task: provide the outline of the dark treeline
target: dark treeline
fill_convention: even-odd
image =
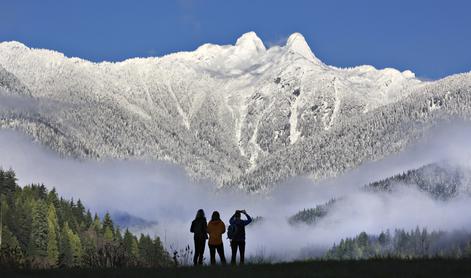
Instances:
[[[81,201],[66,200],[59,197],[55,190],[48,191],[44,185],[30,185],[22,188],[18,186],[15,174],[12,170],[6,171],[0,170],[0,204],[1,208],[0,219],[0,263],[1,267],[53,268],[62,267],[71,268],[82,267],[93,268],[130,267],[157,267],[169,265],[171,260],[158,237],[154,238],[141,234],[139,238],[127,230],[123,232],[113,222],[108,212],[101,220],[96,213],[93,217],[91,212],[85,208]]]
[[[389,231],[383,232],[378,235],[369,235],[364,232],[353,238],[342,239],[339,244],[335,244],[324,256],[328,259],[337,259],[342,260],[359,259],[382,258],[432,258],[436,257],[451,258],[471,258],[471,234],[464,232],[430,232],[425,229],[416,229],[408,232],[401,229],[396,229],[392,235]]]
[[[293,225],[295,224],[304,223],[311,225],[316,223],[322,218],[327,215],[327,214],[332,207],[336,201],[336,199],[332,199],[327,202],[323,204],[317,205],[316,207],[308,209],[304,209],[292,216],[288,219],[289,223]]]

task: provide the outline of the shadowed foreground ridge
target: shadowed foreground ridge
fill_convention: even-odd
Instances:
[[[414,260],[382,259],[377,260],[337,261],[321,261],[301,262],[267,265],[268,264],[250,265],[239,267],[207,267],[195,268],[191,267],[175,268],[149,269],[107,269],[97,270],[81,269],[33,271],[20,271],[0,270],[0,276],[6,277],[103,277],[196,277],[270,277],[469,277],[471,273],[471,260],[467,259],[459,260],[440,259]]]

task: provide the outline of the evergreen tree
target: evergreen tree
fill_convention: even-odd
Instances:
[[[80,239],[78,235],[69,227],[67,221],[64,225],[61,236],[62,238],[61,248],[62,254],[61,253],[62,264],[67,267],[78,267],[81,265],[81,261],[83,252]]]
[[[0,247],[0,265],[2,266],[21,267],[24,263],[24,254],[22,250],[18,241],[12,232],[8,229],[5,225],[3,228],[2,241]]]
[[[141,234],[138,244],[139,254],[139,259],[142,265],[148,267],[152,266],[152,254],[153,244],[151,238],[147,235]]]
[[[15,172],[11,169],[5,172],[1,171],[2,175],[0,177],[0,195],[5,195],[9,201],[11,203],[13,199],[14,192],[15,192],[17,187],[16,182],[17,180]]]
[[[466,258],[471,258],[471,241],[468,241],[464,248],[463,255]]]
[[[114,239],[113,232],[109,226],[106,226],[104,231],[103,236],[104,240],[109,243],[113,241]]]
[[[8,206],[6,197],[4,194],[0,194],[0,247],[2,244],[2,235],[4,223],[4,215],[6,215],[8,211],[9,207]],[[0,175],[2,174],[0,171]]]
[[[60,255],[60,264],[63,266],[68,267],[72,267],[73,265],[73,258],[72,247],[70,242],[69,235],[71,232],[68,222],[65,222],[62,228],[61,234]]]
[[[32,218],[32,227],[31,234],[28,251],[28,254],[34,262],[43,266],[47,260],[48,252],[47,248],[48,244],[48,229],[47,206],[43,200],[39,200],[33,205]]]
[[[80,199],[77,202],[76,206],[75,207],[75,217],[79,219],[82,219],[84,217],[85,213],[85,208],[82,203]]]
[[[55,188],[53,188],[48,194],[47,199],[47,203],[49,204],[53,204],[55,208],[59,208],[59,198]]]
[[[95,213],[94,219],[91,225],[91,226],[95,231],[98,235],[101,232],[102,228],[101,222],[99,216],[96,214]]]
[[[123,239],[122,232],[121,234],[121,230],[117,225],[115,232],[115,239],[117,242],[121,242]]]
[[[5,188],[12,188],[9,200],[6,194],[0,195],[0,261],[0,268],[7,266],[40,268],[61,266],[66,267],[103,267],[142,266],[153,267],[163,265],[168,260],[168,256],[158,239],[153,240],[148,236],[144,236],[141,245],[133,234],[126,230],[123,237],[118,227],[114,225],[109,214],[105,215],[102,223],[96,214],[94,219],[89,211],[85,212],[85,208],[80,200],[76,203],[60,198],[54,188],[49,193],[44,185],[31,185],[20,187],[16,184],[16,178],[13,171],[7,172],[0,170],[0,190],[5,193],[10,191]]]
[[[102,231],[105,241],[110,242],[111,242],[115,239],[115,235],[114,226],[113,222],[109,213],[107,212],[104,217],[102,225]]]
[[[158,267],[167,266],[171,263],[169,255],[163,246],[163,245],[159,237],[156,237],[153,241],[153,252],[152,256],[153,262],[153,267]]]
[[[123,241],[123,245],[124,251],[127,255],[128,257],[128,261],[127,265],[129,266],[133,266],[137,264],[139,255],[139,250],[137,238],[127,229],[126,229],[124,234]]]
[[[91,210],[87,210],[87,212],[85,218],[85,227],[89,228],[92,225],[93,221],[92,215],[90,211]]]
[[[106,213],[103,220],[102,229],[103,234],[104,234],[106,229],[108,228],[111,232],[114,232],[114,227],[113,222],[109,213],[107,211]]]
[[[70,243],[72,252],[73,260],[73,267],[80,267],[82,263],[82,257],[83,253],[82,246],[80,238],[77,234],[72,231],[70,231],[69,238]]]
[[[387,234],[388,233],[381,232],[378,238],[378,241],[382,248],[383,247],[384,247],[389,244],[390,239]]]
[[[132,257],[137,258],[139,251],[138,247],[137,240],[133,234],[127,229],[126,229],[124,234],[123,243],[124,247],[126,252],[130,254]]]
[[[58,265],[59,259],[59,252],[58,239],[59,229],[57,217],[56,213],[56,209],[52,203],[49,205],[48,214],[48,240],[47,249],[49,264],[54,267]]]

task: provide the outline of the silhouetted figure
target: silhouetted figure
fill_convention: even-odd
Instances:
[[[194,220],[192,222],[190,230],[194,235],[194,257],[193,259],[194,265],[203,265],[203,258],[207,236],[207,223],[203,209],[199,209]]]
[[[230,225],[228,233],[229,237],[231,240],[231,249],[232,251],[231,264],[236,264],[237,249],[239,249],[240,257],[240,264],[244,264],[245,254],[245,226],[252,222],[252,218],[247,214],[245,210],[237,210],[230,220]],[[241,214],[244,214],[247,219],[242,221]]]
[[[209,239],[208,244],[210,252],[210,259],[211,265],[215,265],[216,263],[215,253],[217,252],[219,254],[220,260],[222,264],[226,264],[226,261],[224,252],[224,248],[222,238],[222,234],[226,233],[225,223],[220,219],[220,215],[218,211],[214,211],[212,215],[211,220],[208,224],[207,230],[209,235]]]

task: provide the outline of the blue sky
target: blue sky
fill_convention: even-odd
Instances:
[[[305,1],[301,0],[275,1],[239,0],[235,1],[207,0],[152,1],[90,0],[70,1],[64,0],[0,0],[0,41],[17,40],[30,46],[57,50],[69,56],[76,56],[95,61],[109,60],[116,61],[137,56],[158,56],[181,50],[192,50],[206,42],[225,44],[233,43],[242,34],[249,31],[255,31],[267,45],[280,44],[293,32],[301,32],[317,56],[326,63],[337,66],[351,66],[363,64],[371,64],[379,68],[394,67],[401,70],[410,69],[420,77],[435,79],[451,74],[471,70],[471,1],[463,0],[438,1],[400,0],[383,1],[379,0],[345,0]]]

